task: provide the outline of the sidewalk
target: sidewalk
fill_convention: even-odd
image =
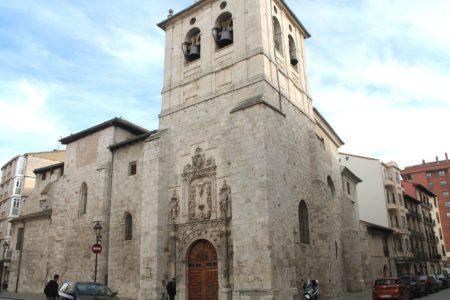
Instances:
[[[21,300],[46,300],[45,296],[38,294],[16,293],[5,292],[1,292],[0,295],[0,299]],[[367,300],[371,299],[371,290],[368,290],[363,292],[357,293],[350,293],[340,297],[336,298],[328,299],[331,300]]]
[[[0,294],[0,299],[22,300],[46,300],[46,297],[41,294],[36,294],[22,293],[2,292]]]
[[[356,293],[349,293],[343,296],[336,298],[330,299],[333,300],[368,300],[372,299],[371,295],[371,291],[370,289],[365,291]]]

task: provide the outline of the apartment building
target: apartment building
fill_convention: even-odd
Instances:
[[[436,232],[437,226],[441,221],[436,218],[435,211],[437,204],[436,195],[422,185],[415,183],[404,181],[402,184],[404,191],[405,206],[408,210],[407,217],[407,226],[410,233],[409,246],[407,245],[413,254],[413,257],[410,262],[410,271],[416,274],[442,274],[444,264],[443,257],[439,252],[440,246],[440,239]]]
[[[444,160],[439,160],[438,156],[434,162],[428,162],[422,161],[422,164],[405,167],[401,174],[409,181],[423,185],[437,196],[437,206],[433,214],[439,213],[436,217],[439,221],[437,234],[440,238],[441,234],[443,238],[441,245],[440,253],[446,252],[447,267],[450,266],[450,184],[450,162],[446,152]]]
[[[394,276],[407,272],[407,266],[405,262],[405,257],[411,256],[406,247],[408,232],[406,228],[406,211],[403,200],[402,193],[400,170],[394,162],[384,163],[377,159],[350,154],[340,153],[340,161],[342,165],[352,170],[362,181],[357,187],[359,200],[358,205],[361,227],[362,243],[368,245],[369,255],[372,256],[362,261],[370,260],[367,264],[372,266],[365,272],[372,272],[372,279],[382,276]]]
[[[11,223],[12,218],[19,216],[21,203],[25,200],[32,191],[35,185],[35,175],[33,172],[34,169],[54,164],[64,160],[64,151],[51,151],[31,153],[26,153],[22,155],[18,155],[14,157],[1,167],[0,196],[0,250],[5,245],[5,251],[0,258],[0,266],[3,265],[3,270],[0,282],[8,281],[9,268],[9,264],[11,257],[11,253],[9,246],[13,230]]]

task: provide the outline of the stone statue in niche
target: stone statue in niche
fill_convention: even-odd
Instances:
[[[226,180],[224,180],[223,184],[220,191],[220,205],[221,215],[222,217],[226,217],[228,216],[229,208],[231,207],[230,196],[230,188],[227,184]]]
[[[170,203],[170,212],[169,210],[170,220],[173,222],[175,222],[177,217],[179,213],[179,200],[175,189],[171,198]]]
[[[212,195],[211,184],[212,183],[209,182],[205,183],[206,187],[206,197],[207,209],[206,218],[209,219],[211,218],[212,206]]]
[[[195,220],[195,206],[196,190],[195,186],[191,186],[190,189],[188,208],[189,208],[189,220]]]

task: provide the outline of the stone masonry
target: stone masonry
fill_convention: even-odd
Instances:
[[[165,299],[165,284],[173,276],[177,280],[177,299],[202,299],[204,291],[194,290],[207,282],[212,299],[300,299],[302,282],[313,277],[319,280],[324,295],[333,296],[362,289],[361,248],[348,246],[358,241],[357,197],[345,194],[346,182],[357,185],[358,179],[349,171],[342,171],[336,150],[344,143],[317,110],[313,109],[307,78],[304,40],[310,36],[283,0],[222,1],[202,0],[159,24],[166,33],[166,57],[159,130],[150,132],[120,119],[114,119],[62,139],[67,146],[64,173],[48,193],[52,213],[42,217],[42,208],[35,207],[35,212],[40,214],[39,222],[24,215],[21,222],[27,226],[41,226],[47,232],[36,230],[32,239],[25,230],[23,248],[14,254],[15,276],[30,272],[30,264],[19,265],[19,256],[31,255],[24,249],[43,248],[42,260],[35,263],[46,272],[19,282],[19,291],[35,291],[53,273],[60,273],[67,280],[92,280],[93,256],[89,248],[94,239],[92,228],[95,221],[102,222],[104,251],[100,256],[99,278],[119,293],[121,299]],[[233,44],[218,49],[210,30],[225,13],[231,14],[233,22]],[[200,59],[187,62],[182,47],[190,32],[201,33]],[[198,243],[209,249],[208,271],[197,269],[201,263],[192,253]],[[274,48],[274,17],[282,25],[282,47]],[[87,183],[88,191],[86,214],[80,213],[80,186]],[[48,236],[50,247],[38,246],[39,234]],[[307,223],[299,215],[302,201],[307,205]],[[127,216],[131,216],[132,239],[125,238],[130,226]],[[293,51],[298,59],[298,64],[292,65]],[[306,230],[310,238],[303,238]]]

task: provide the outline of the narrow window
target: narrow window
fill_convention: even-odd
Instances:
[[[304,200],[302,200],[299,205],[298,211],[299,219],[299,220],[300,242],[304,244],[308,244],[310,243],[309,232],[309,221],[308,210],[306,204]]]
[[[86,214],[87,208],[87,202],[88,192],[87,185],[84,181],[81,186],[80,192],[79,211],[79,216]]]
[[[291,35],[288,35],[289,47],[290,62],[292,66],[297,67],[298,63],[298,58],[297,51],[294,39],[293,38]]]
[[[185,41],[182,45],[183,54],[184,54],[186,62],[187,63],[194,61],[200,58],[201,56],[201,33],[199,28],[192,28],[187,34],[185,40]]]
[[[125,216],[125,237],[124,235],[125,240],[132,240],[132,223],[133,225],[132,215],[129,213],[128,212]]]
[[[327,199],[328,201],[332,201],[334,199],[335,193],[335,188],[334,183],[330,176],[327,176]]]
[[[351,195],[351,190],[350,185],[347,181],[346,183],[347,187],[347,194],[350,195]]]
[[[47,180],[46,179],[46,172],[43,172],[41,175],[42,182],[43,181]]]
[[[135,175],[137,172],[137,164],[135,160],[133,163],[132,161],[129,165],[129,176]]]
[[[335,253],[336,261],[338,258],[338,245],[336,240],[335,242]]]
[[[233,44],[233,25],[232,14],[228,12],[225,12],[220,15],[216,21],[216,26],[212,30],[213,37],[217,45],[217,49],[220,49],[229,45]]]
[[[277,18],[275,17],[273,17],[273,33],[274,45],[276,50],[281,53],[283,52],[283,48],[282,35],[281,26]]]

